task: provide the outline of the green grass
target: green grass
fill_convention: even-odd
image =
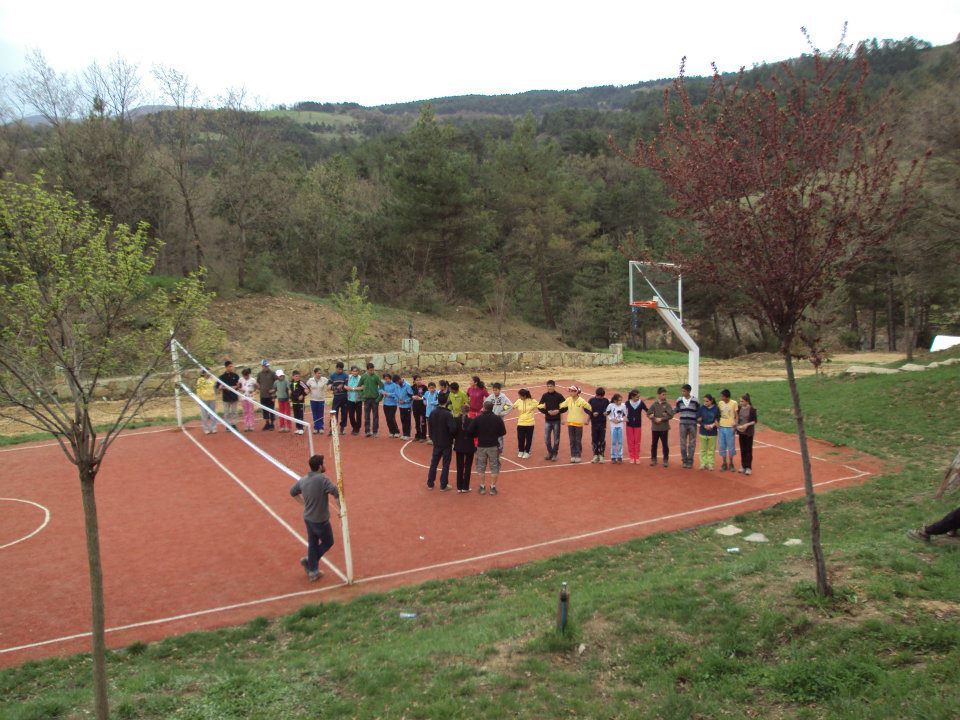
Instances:
[[[505,717],[668,718],[956,718],[960,713],[960,546],[913,544],[903,530],[939,516],[952,506],[930,500],[945,464],[956,453],[960,431],[951,419],[960,400],[956,367],[899,376],[805,378],[799,382],[811,434],[885,457],[896,469],[863,485],[820,495],[824,545],[837,596],[826,601],[815,597],[808,549],[781,545],[787,537],[807,538],[804,502],[794,501],[735,518],[741,528],[765,533],[772,542],[757,547],[744,542],[738,555],[725,552],[730,543],[707,527],[583,551],[468,578],[431,582],[345,602],[308,605],[280,620],[257,619],[236,628],[186,635],[109,653],[113,715],[123,718],[501,718]],[[89,658],[78,655],[0,671],[0,718],[86,717],[91,701]],[[765,424],[791,430],[787,384],[768,382],[730,389],[751,392]],[[570,634],[558,637],[553,627],[560,582],[571,583]],[[404,611],[417,612],[416,620],[400,618]]]
[[[356,126],[358,122],[356,118],[346,114],[342,114],[312,111],[280,110],[271,110],[261,112],[266,117],[271,118],[278,117],[287,118],[299,124],[323,124],[339,128],[352,126]]]
[[[624,363],[638,363],[654,365],[681,366],[686,366],[688,363],[688,353],[678,351],[663,349],[640,351],[624,349]]]

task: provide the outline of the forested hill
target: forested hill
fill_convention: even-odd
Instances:
[[[353,103],[300,102],[293,106],[254,111],[235,95],[216,107],[194,107],[188,99],[205,94],[173,70],[165,81],[168,94],[140,113],[147,100],[130,94],[141,85],[137,67],[118,59],[105,73],[117,84],[107,92],[85,72],[73,77],[42,64],[3,86],[0,107],[45,103],[43,126],[11,121],[0,126],[0,177],[26,181],[41,171],[48,186],[63,188],[105,215],[132,226],[144,220],[163,245],[159,271],[175,276],[204,268],[209,286],[223,296],[286,290],[325,297],[343,288],[354,267],[375,302],[424,313],[440,307],[471,306],[492,319],[514,316],[546,328],[572,346],[595,347],[621,340],[641,345],[667,341],[658,318],[628,310],[626,255],[665,258],[681,222],[668,214],[671,202],[657,176],[624,160],[609,146],[608,135],[627,148],[637,137],[650,138],[662,121],[664,80],[564,91],[537,91],[501,96],[464,96],[370,108]],[[932,150],[921,203],[892,243],[875,250],[856,274],[817,311],[830,338],[853,347],[901,347],[905,336],[925,342],[931,333],[960,332],[960,89],[960,43],[938,48],[910,38],[863,44],[871,71],[866,89],[872,99],[884,99],[882,121],[892,128],[898,158],[914,158]],[[704,287],[684,287],[684,318],[707,354],[768,350],[771,342],[748,318],[725,312]],[[692,101],[705,98],[709,78],[687,78]],[[811,57],[789,61],[796,77],[810,77]],[[761,66],[748,70],[747,84],[766,79],[777,68]]]

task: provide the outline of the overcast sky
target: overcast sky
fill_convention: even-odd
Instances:
[[[230,89],[245,88],[247,96],[266,106],[303,100],[352,101],[370,105],[464,94],[503,94],[535,89],[571,89],[599,85],[621,85],[676,75],[682,57],[687,55],[689,75],[708,74],[711,60],[725,70],[796,56],[808,50],[800,28],[806,25],[818,47],[831,48],[839,41],[844,21],[849,23],[847,40],[917,37],[939,45],[954,41],[960,31],[960,0],[871,1],[849,0],[790,2],[688,2],[585,0],[581,2],[526,0],[471,2],[454,0],[337,2],[170,0],[155,2],[100,0],[81,1],[0,0],[0,75],[10,77],[22,71],[26,52],[39,48],[55,71],[77,73],[94,61],[105,64],[118,57],[139,65],[145,78],[155,64],[183,71],[211,102]]]

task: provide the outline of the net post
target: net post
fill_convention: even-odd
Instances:
[[[182,381],[177,346],[178,343],[171,330],[170,340],[170,344],[172,364],[174,372],[174,395],[177,426],[182,429],[183,427],[182,412],[182,408],[179,388]]]
[[[343,543],[346,575],[346,584],[352,584],[354,576],[352,554],[349,531],[348,513],[345,498],[339,439],[339,424],[334,421],[331,425],[331,444],[334,460],[336,483],[340,497],[339,501],[341,512],[341,530]]]

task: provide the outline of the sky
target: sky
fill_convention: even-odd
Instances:
[[[810,0],[803,2],[684,2],[525,0],[472,2],[465,0],[276,1],[166,0],[162,2],[99,0],[0,0],[0,77],[8,83],[24,70],[26,54],[39,49],[50,66],[59,73],[78,74],[95,61],[104,66],[117,57],[139,66],[148,96],[156,91],[149,80],[152,67],[165,66],[185,74],[211,104],[231,90],[243,90],[250,106],[269,107],[305,100],[324,102],[353,101],[366,106],[467,94],[506,94],[538,89],[562,90],[601,85],[622,85],[675,76],[685,55],[688,75],[708,74],[714,61],[723,72],[800,55],[810,50],[800,28],[806,26],[816,46],[828,50],[840,41],[844,22],[848,23],[847,40],[917,37],[939,46],[954,41],[960,31],[960,1]]]

